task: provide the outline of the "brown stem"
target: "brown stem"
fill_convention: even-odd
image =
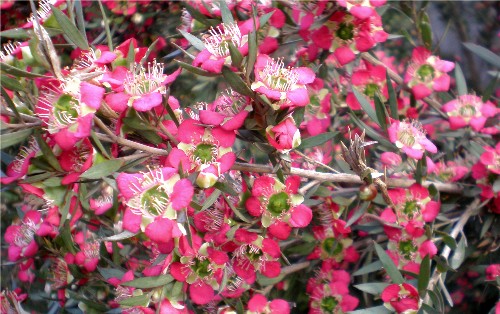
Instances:
[[[104,141],[112,143],[116,143],[125,146],[129,147],[155,155],[160,155],[167,156],[169,153],[165,150],[156,148],[142,144],[132,141],[120,137],[116,137],[112,138],[104,134],[100,133],[95,133],[98,139]]]
[[[291,167],[289,171],[285,174],[297,175],[303,177],[317,180],[323,182],[351,183],[354,184],[361,184],[364,182],[357,175],[342,173],[336,174],[319,172]],[[236,162],[232,168],[234,170],[261,173],[273,173],[273,167],[259,164],[252,164]],[[439,191],[453,194],[460,194],[463,192],[463,188],[457,184],[425,181],[421,184],[428,188],[432,183]],[[400,179],[388,178],[386,181],[386,185],[390,187],[400,187],[404,188],[409,187],[417,181],[410,179]]]

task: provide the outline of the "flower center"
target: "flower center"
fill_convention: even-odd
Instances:
[[[59,131],[60,128],[75,123],[79,115],[77,110],[78,106],[78,101],[68,94],[63,94],[57,101],[53,106],[53,120],[49,127],[49,132],[53,133]]]
[[[334,238],[328,238],[324,240],[322,246],[324,251],[330,255],[330,256],[334,256],[339,254],[341,253],[343,249],[343,245],[338,241]]]
[[[336,35],[343,40],[349,40],[353,38],[354,34],[353,30],[354,26],[351,24],[345,23],[341,23],[339,26],[338,30],[336,31]]]
[[[215,157],[217,154],[217,149],[216,145],[207,143],[202,143],[197,145],[193,153],[194,158],[197,162],[205,164],[212,162],[214,162],[216,158]]]
[[[200,277],[205,277],[211,274],[212,270],[208,267],[210,266],[210,262],[209,260],[205,258],[206,259],[195,258],[194,263],[191,267],[192,270]]]
[[[379,89],[378,85],[377,85],[373,83],[370,83],[366,85],[364,93],[369,97],[372,98],[374,98],[376,91],[377,93]]]
[[[127,76],[123,83],[125,91],[130,95],[137,96],[143,95],[155,91],[159,91],[162,93],[167,92],[161,89],[166,76],[163,74],[164,68],[164,63],[157,63],[155,59],[153,63],[149,62],[146,70],[141,64],[135,64],[132,66],[132,70],[127,73]]]
[[[160,185],[157,185],[147,190],[142,194],[140,199],[141,207],[153,216],[157,216],[161,215],[164,211],[169,199],[167,194]]]
[[[420,80],[425,81],[430,81],[434,78],[435,72],[434,68],[430,65],[426,64],[424,64],[417,70],[417,74]]]
[[[261,75],[265,78],[266,85],[272,89],[282,91],[286,91],[290,90],[292,86],[296,84],[298,80],[298,73],[297,73],[289,68],[284,68],[284,65],[282,59],[278,59],[278,61],[270,60],[266,65]]]
[[[209,31],[210,35],[203,40],[208,51],[213,55],[219,58],[229,56],[230,53],[229,48],[229,43],[231,43],[237,48],[241,46],[241,41],[242,37],[239,29],[236,24],[223,24],[223,29],[218,25],[217,29],[211,28]]]
[[[281,192],[271,196],[267,207],[268,211],[274,216],[278,216],[289,209],[290,208],[289,201],[288,203],[289,198],[288,194],[285,192]]]
[[[411,130],[407,129],[402,129],[398,134],[398,139],[404,146],[411,147],[415,144],[416,140],[415,136]]]
[[[403,210],[404,211],[402,212],[411,217],[413,217],[413,214],[417,211],[419,207],[416,201],[412,200],[414,201],[407,201],[404,206]]]
[[[323,298],[321,301],[321,305],[322,313],[334,313],[335,308],[337,307],[338,303],[337,299],[332,296],[330,296]]]
[[[416,247],[411,240],[407,240],[409,241],[401,241],[399,244],[399,252],[407,259],[411,259],[411,255],[416,251]]]
[[[28,219],[28,220],[22,223],[20,228],[14,240],[15,245],[19,247],[24,247],[28,245],[34,240],[34,236],[37,228],[35,223],[30,219]]]
[[[465,103],[467,104],[463,104],[459,109],[459,113],[461,117],[468,118],[473,117],[475,116],[477,111],[475,106],[474,105],[470,103]]]

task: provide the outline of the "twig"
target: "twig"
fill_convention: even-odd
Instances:
[[[40,126],[41,126],[42,122],[41,121],[37,121],[37,122],[26,123],[22,124],[4,124],[5,128],[13,129],[17,129],[34,128]]]
[[[110,138],[110,137],[104,134],[100,133],[95,133],[98,139],[103,141],[120,144],[121,145],[126,146],[155,155],[160,155],[167,156],[169,153],[165,150],[152,147],[145,145],[132,141],[119,137]]]
[[[357,175],[342,173],[336,174],[319,172],[291,167],[290,171],[286,171],[285,174],[298,175],[302,177],[313,179],[323,182],[352,183],[353,184],[361,184],[364,182]],[[257,164],[252,164],[236,162],[232,168],[234,170],[261,173],[273,173],[273,168],[272,166]],[[435,186],[437,190],[452,194],[460,194],[463,192],[463,188],[457,184],[425,181],[421,183],[425,187],[429,187],[431,184]],[[398,179],[388,178],[386,181],[387,186],[392,187],[400,187],[404,188],[409,187],[417,181],[410,179]]]
[[[377,221],[386,226],[399,229],[401,229],[403,228],[399,225],[388,222],[382,218],[376,215],[368,213],[365,213],[363,216],[367,218],[370,218]]]
[[[386,68],[391,79],[395,81],[399,85],[403,86],[404,90],[411,91],[411,89],[405,84],[403,79],[395,72],[390,69],[383,63],[372,56],[368,53],[362,53],[361,56],[363,59],[374,65],[382,66],[386,67]],[[427,103],[444,119],[448,120],[448,115],[441,110],[441,104],[435,100],[429,97],[426,97],[422,99]]]
[[[467,208],[449,234],[454,240],[462,230],[469,219],[481,206],[479,206],[480,202],[480,199],[475,199]],[[428,286],[428,290],[432,290],[435,285],[441,280],[441,275],[442,273],[435,269],[433,274],[429,282]],[[446,260],[447,260],[451,252],[450,246],[445,246],[442,252],[441,251],[441,256]]]
[[[313,159],[308,156],[297,150],[294,150],[294,153],[296,153],[300,156],[304,158],[306,161],[322,167],[331,171],[335,173],[339,173],[338,171],[323,163]]]
[[[32,122],[40,122],[41,120],[39,118],[25,114],[21,113],[19,113],[20,117],[25,121]],[[17,117],[17,115],[13,112],[5,108],[1,107],[0,108],[0,114],[5,115],[7,115],[13,117]]]

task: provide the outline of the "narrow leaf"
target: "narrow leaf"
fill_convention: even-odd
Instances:
[[[367,202],[365,201],[357,208],[355,212],[349,219],[346,224],[345,228],[349,227],[350,226],[355,222],[365,213],[367,209],[370,204],[370,202]]]
[[[194,47],[200,51],[206,49],[204,44],[200,39],[193,35],[187,32],[180,29],[179,30],[179,31]]]
[[[417,284],[420,297],[423,299],[425,296],[427,291],[427,287],[430,279],[431,261],[429,257],[429,255],[426,255],[422,261],[420,265],[420,269],[418,277],[418,284]]]
[[[34,73],[27,72],[2,62],[0,62],[0,71],[4,72],[11,75],[18,77],[24,77],[33,78],[40,77],[44,77],[44,75],[42,75]]]
[[[231,62],[232,66],[239,68],[242,62],[243,58],[242,54],[240,52],[231,41],[228,44],[229,52],[230,50]]]
[[[82,174],[80,178],[91,179],[98,179],[106,177],[120,169],[123,165],[123,161],[119,159],[114,159],[112,160],[107,160],[98,164],[94,165]]]
[[[119,241],[127,239],[137,235],[137,233],[133,233],[129,231],[126,230],[118,234],[112,236],[106,237],[101,240],[105,241]]]
[[[500,67],[500,56],[499,56],[491,51],[481,46],[477,45],[473,43],[463,43],[463,44],[467,49],[471,51],[477,55],[485,61],[491,64],[496,67]]]
[[[378,119],[375,111],[369,102],[363,94],[359,92],[356,88],[353,88],[353,92],[356,98],[360,104],[366,114],[375,122],[379,125],[380,125],[380,123]]]
[[[185,2],[184,1],[183,5],[192,17],[197,21],[207,26],[215,26],[219,23],[216,21],[207,19],[200,11],[194,8]]]
[[[15,29],[10,29],[0,32],[0,37],[6,38],[19,39],[25,39],[30,38],[30,36],[26,30],[22,28],[13,28]]]
[[[382,306],[378,306],[364,309],[354,311],[346,312],[349,314],[388,314],[392,313],[392,312],[388,310],[385,306],[381,305]]]
[[[251,31],[248,37],[248,49],[249,49],[248,53],[246,69],[246,78],[249,79],[254,70],[254,66],[256,61],[257,51],[257,42],[256,31]]]
[[[261,16],[260,17],[259,19],[260,27],[261,28],[265,25],[272,16],[274,13],[274,11],[272,11],[268,13]]]
[[[456,83],[457,87],[457,91],[460,96],[468,94],[467,93],[467,87],[465,78],[460,66],[457,62],[455,65],[455,70],[454,68]]]
[[[352,276],[358,276],[363,275],[377,271],[381,270],[382,268],[382,264],[380,261],[376,261],[362,267],[352,274]]]
[[[201,211],[204,211],[215,203],[221,194],[221,191],[217,189],[216,188],[205,201],[201,209]]]
[[[64,33],[68,38],[71,42],[83,50],[89,50],[90,48],[87,41],[82,34],[78,29],[66,15],[59,9],[51,5],[52,11],[57,21]]]
[[[405,281],[403,277],[392,260],[387,254],[383,248],[377,243],[374,243],[375,248],[378,256],[387,273],[390,277],[393,282],[397,284],[401,284]]]
[[[129,281],[121,283],[121,285],[126,286],[143,289],[153,288],[163,286],[173,281],[175,279],[170,275],[159,275],[161,276],[145,277],[139,278]]]
[[[59,171],[62,171],[62,169],[57,158],[54,154],[52,150],[44,140],[39,132],[35,132],[35,137],[40,148],[45,158],[50,165],[55,169]]]
[[[246,96],[253,97],[254,95],[253,91],[246,84],[241,77],[228,68],[229,67],[224,66],[222,70],[222,73],[228,84],[237,92],[241,94]]]
[[[81,0],[75,0],[74,3],[76,15],[76,22],[80,32],[86,42],[88,43],[85,27],[85,19],[83,13],[82,5]]]
[[[350,116],[353,121],[360,129],[365,130],[366,134],[371,138],[377,141],[386,148],[391,151],[396,152],[398,151],[396,147],[390,142],[372,128],[367,125],[362,121],[358,118],[357,118],[353,112],[352,113],[351,111]]]
[[[374,295],[378,295],[382,293],[382,291],[390,284],[386,283],[380,283],[376,282],[374,283],[366,283],[355,285],[353,286],[356,288],[360,290]]]
[[[384,105],[380,99],[378,95],[375,95],[374,99],[376,115],[380,124],[383,130],[387,130],[387,111]]]
[[[219,1],[219,6],[222,18],[223,23],[227,25],[232,24],[234,24],[234,19],[230,10],[225,0],[221,0],[223,1]]]
[[[149,304],[150,300],[150,296],[146,294],[141,294],[143,295],[135,296],[118,301],[119,304],[123,306],[146,306]]]
[[[20,91],[24,89],[19,80],[14,79],[5,75],[1,75],[1,82],[2,86],[9,90],[16,91]]]
[[[208,77],[214,77],[219,75],[220,74],[216,73],[209,72],[193,66],[184,62],[177,60],[175,60],[181,67],[195,74]]]
[[[0,137],[0,149],[4,149],[19,143],[23,141],[32,133],[32,129],[25,129],[19,131],[1,134]]]
[[[450,260],[450,265],[453,269],[457,269],[461,265],[465,258],[465,251],[466,247],[465,242],[465,237],[463,234],[462,236],[458,243],[457,248],[454,252],[454,253]]]
[[[334,138],[338,133],[339,132],[326,132],[328,133],[324,133],[311,137],[302,140],[301,144],[296,148],[298,149],[302,149],[320,146],[321,145]]]
[[[389,97],[389,104],[391,117],[396,120],[399,120],[398,110],[397,103],[397,98],[388,71],[386,71],[386,81]]]

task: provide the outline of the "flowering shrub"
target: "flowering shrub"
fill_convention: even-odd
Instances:
[[[463,43],[465,59],[439,52],[442,39],[433,37],[428,11],[441,8],[427,2],[387,2],[383,0],[291,1],[66,1],[44,0],[37,2],[1,1],[3,50],[0,54],[1,90],[1,139],[2,254],[1,313],[445,313],[499,313],[500,263],[500,162],[498,86],[500,59],[493,51],[472,43]],[[491,66],[483,85],[475,75],[475,63],[485,61]],[[496,13],[498,7],[478,7]]]

